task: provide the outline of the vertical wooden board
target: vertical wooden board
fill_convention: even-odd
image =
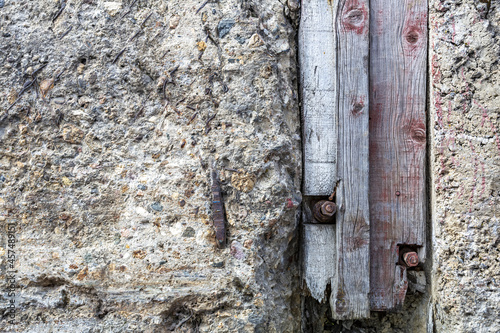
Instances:
[[[338,48],[337,67],[338,71],[339,117],[339,134],[337,174],[339,181],[336,194],[338,210],[337,215],[337,246],[336,274],[332,280],[332,292],[330,301],[333,319],[349,319],[366,318],[370,316],[369,292],[369,269],[370,265],[369,242],[369,229],[370,223],[368,194],[369,156],[369,135],[368,131],[369,103],[368,57],[369,53],[369,7],[368,0],[339,0],[338,5],[338,13],[336,27]]]
[[[336,72],[335,68],[336,60],[336,44],[333,23],[335,13],[332,9],[331,0],[310,0],[302,2],[301,13],[301,19],[299,31],[299,61],[301,68],[302,105],[304,158],[304,195],[330,195],[333,191],[336,179],[337,137],[337,117]]]
[[[371,274],[370,272],[371,306],[372,310],[388,310],[400,306],[404,298],[401,288],[394,285],[404,283],[396,280],[396,270],[401,268],[396,266],[398,244],[418,245],[420,259],[425,259],[425,222],[426,218],[425,177],[426,120],[425,115],[427,32],[427,0],[370,0],[371,26],[370,61],[370,222]]]
[[[326,288],[334,274],[334,267],[332,263],[335,261],[335,225],[309,224],[304,224],[303,244],[304,248],[303,260],[304,278],[312,296],[321,303],[325,295]]]

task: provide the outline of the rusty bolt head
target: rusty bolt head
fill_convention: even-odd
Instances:
[[[414,267],[418,265],[419,261],[418,254],[415,252],[408,252],[403,255],[403,260],[408,267]]]
[[[321,213],[324,215],[329,216],[329,217],[334,215],[336,211],[336,207],[335,203],[329,201],[325,201],[321,206]]]
[[[333,216],[334,215],[336,211],[336,207],[335,203],[331,202],[332,201],[321,200],[314,205],[313,210],[313,214],[316,220],[321,223],[326,223],[331,221]]]

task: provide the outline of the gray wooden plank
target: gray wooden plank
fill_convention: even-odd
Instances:
[[[325,290],[334,275],[334,264],[336,247],[335,246],[335,225],[309,224],[304,224],[303,244],[304,248],[303,257],[303,277],[312,296],[321,303],[325,297]]]
[[[340,0],[337,4],[339,14],[336,21],[336,26],[338,53],[337,63],[338,75],[338,94],[339,98],[338,111],[338,153],[337,174],[339,181],[336,195],[338,208],[336,228],[336,241],[337,259],[335,263],[335,275],[332,281],[332,291],[330,302],[333,319],[351,319],[366,318],[370,316],[369,295],[369,259],[370,223],[368,194],[369,176],[369,135],[368,131],[369,109],[368,65],[369,45],[369,7],[368,0]]]
[[[427,0],[371,0],[370,5],[371,22],[370,83],[370,156],[371,260],[371,310],[392,310],[402,306],[404,295],[404,286],[406,275],[401,275],[401,267],[395,266],[398,259],[398,244],[420,245],[419,256],[422,262],[425,257],[425,223],[426,219],[425,176],[426,119],[425,114],[427,35]]]
[[[299,46],[300,79],[302,90],[302,104],[304,167],[303,195],[331,195],[336,182],[337,139],[337,119],[336,62],[336,38],[333,25],[336,13],[329,0],[309,0],[302,2],[301,17],[298,40]]]

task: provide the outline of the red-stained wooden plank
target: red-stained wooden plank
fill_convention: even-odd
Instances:
[[[366,318],[370,316],[369,290],[369,262],[370,258],[369,249],[370,236],[369,232],[370,220],[369,212],[368,167],[369,137],[368,133],[369,103],[368,73],[369,37],[369,7],[368,0],[339,0],[337,4],[336,31],[338,38],[337,43],[338,107],[338,148],[337,175],[339,180],[336,195],[338,209],[336,220],[336,239],[337,259],[335,263],[335,274],[332,280],[332,290],[330,302],[333,319],[351,319]]]
[[[376,311],[391,310],[401,307],[406,291],[406,273],[404,268],[396,265],[398,261],[398,244],[417,245],[420,259],[425,259],[425,224],[426,218],[425,173],[426,122],[425,111],[427,34],[427,0],[370,0],[371,27],[370,57],[370,223],[371,271],[370,275],[371,309]]]

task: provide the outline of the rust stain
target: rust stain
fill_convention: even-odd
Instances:
[[[226,241],[226,217],[225,213],[224,204],[222,200],[222,195],[220,186],[220,182],[216,171],[213,169],[211,173],[212,179],[212,184],[211,188],[212,192],[212,206],[213,224],[215,231],[215,237],[217,241],[217,246],[220,248],[224,248]]]

